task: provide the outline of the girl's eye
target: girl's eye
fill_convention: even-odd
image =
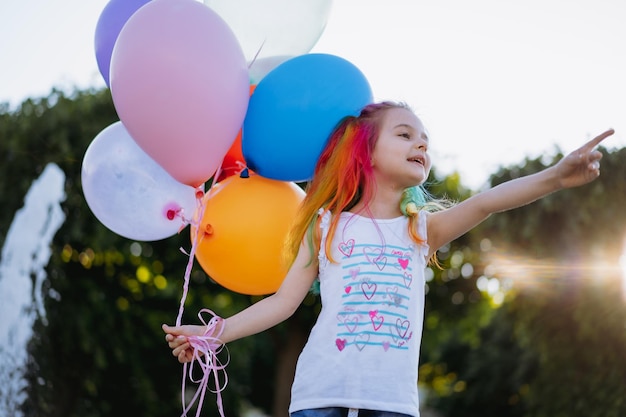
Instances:
[[[401,133],[399,136],[403,137],[407,139],[410,139],[411,137],[409,133]]]

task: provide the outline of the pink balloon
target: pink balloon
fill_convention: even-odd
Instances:
[[[152,0],[131,16],[120,32],[112,54],[110,73],[111,92],[118,115],[132,137],[142,149],[174,178],[185,185],[197,186],[208,180],[215,172],[234,141],[242,125],[249,99],[249,76],[245,57],[235,36],[226,23],[208,7],[195,0]]]

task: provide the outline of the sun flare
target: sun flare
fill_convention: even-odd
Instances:
[[[618,261],[607,261],[597,260],[574,262],[568,261],[539,259],[506,254],[492,254],[485,268],[483,276],[478,280],[477,285],[482,292],[492,296],[497,293],[513,291],[550,292],[562,285],[568,285],[575,281],[593,282],[613,288],[622,293],[624,301],[626,302],[626,239],[624,251]],[[494,288],[496,278],[499,284],[497,289]]]
[[[622,297],[625,302],[626,302],[626,237],[624,240],[624,245],[622,253],[621,257],[620,255],[619,263],[621,271],[622,287]]]

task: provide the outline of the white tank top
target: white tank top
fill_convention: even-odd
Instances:
[[[339,407],[380,410],[419,416],[419,400],[417,386],[419,352],[423,325],[425,288],[424,273],[428,252],[427,244],[419,245],[412,241],[408,233],[408,217],[375,220],[350,213],[342,213],[332,243],[332,256],[337,263],[331,263],[325,255],[324,248],[330,216],[327,212],[321,221],[322,241],[319,256],[319,274],[322,309],[298,361],[289,411],[335,406]],[[426,241],[426,211],[419,212],[418,235]]]

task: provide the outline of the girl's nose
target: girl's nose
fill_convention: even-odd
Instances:
[[[425,151],[427,150],[427,145],[428,145],[426,141],[420,139],[416,141],[414,147],[417,149]]]

